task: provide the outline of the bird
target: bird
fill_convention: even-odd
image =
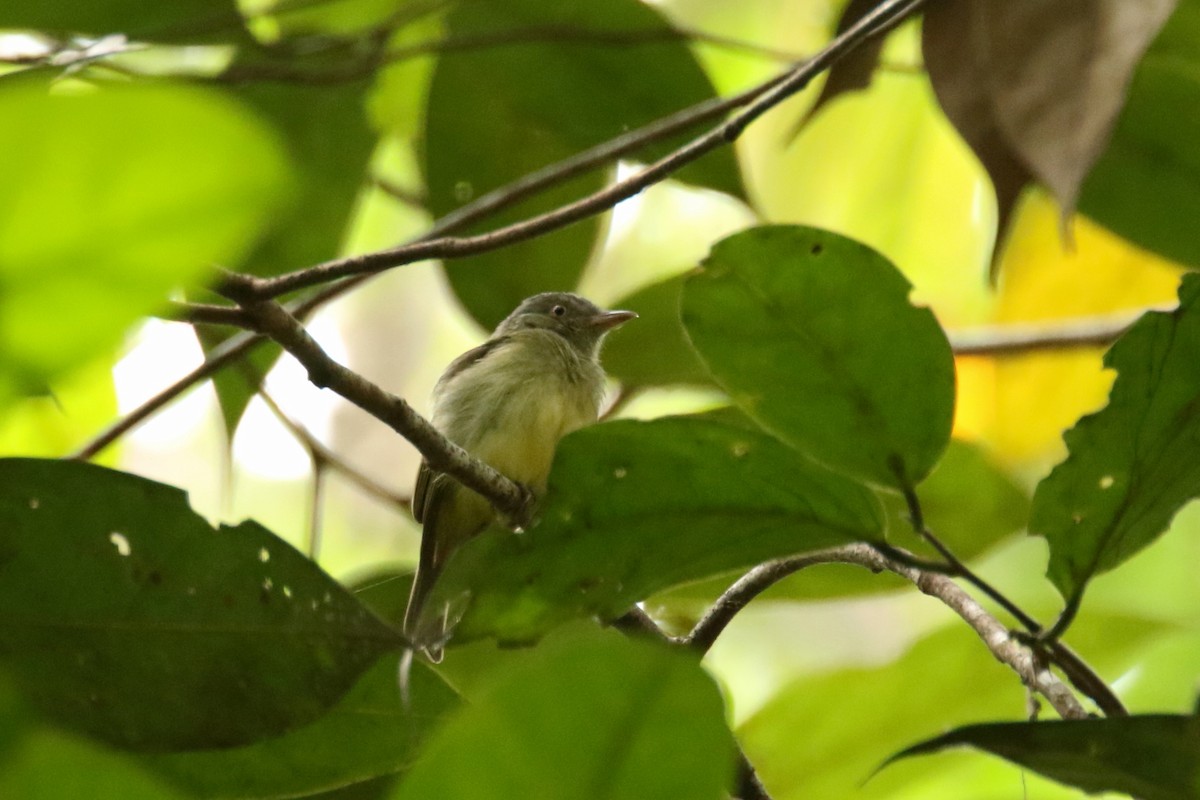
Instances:
[[[598,356],[607,333],[638,316],[633,311],[604,310],[573,292],[546,292],[524,299],[483,344],[467,351],[451,362],[434,387],[432,423],[446,438],[538,496],[544,491],[557,444],[564,435],[596,421],[605,391],[605,375]],[[496,520],[496,512],[487,499],[423,462],[418,469],[412,504],[413,517],[423,526],[420,551],[403,625],[406,637],[432,661],[439,662],[452,625],[448,608],[433,614],[425,606],[429,593],[451,553]]]

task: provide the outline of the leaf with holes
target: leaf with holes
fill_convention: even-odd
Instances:
[[[938,752],[952,747],[967,746],[986,751],[1065,784],[1079,788],[1089,793],[1122,792],[1147,800],[1192,800],[1200,795],[1200,717],[1161,714],[1100,719],[999,723],[966,726],[898,752],[884,766],[902,758]]]
[[[884,257],[862,244],[830,232],[798,226],[762,226],[723,239],[683,289],[682,318],[691,341],[719,383],[738,406],[769,431],[829,467],[899,490],[913,487],[928,475],[948,444],[954,407],[954,363],[948,340],[930,310],[909,303],[910,284]]]
[[[1181,505],[1200,494],[1200,463],[1195,452],[1200,433],[1200,349],[1200,275],[1186,275],[1179,291],[1180,307],[1171,313],[1151,312],[1144,315],[1106,354],[1105,365],[1118,371],[1106,408],[1081,419],[1064,437],[1070,453],[1036,488],[1029,530],[1047,539],[1050,546],[1049,578],[1068,601],[1075,601],[1093,575],[1117,567],[1164,532]]]
[[[0,665],[6,666],[37,709],[60,724],[132,750],[161,751],[239,746],[284,732],[319,718],[384,653],[402,646],[402,638],[311,562],[254,521],[214,529],[188,506],[184,492],[146,479],[84,463],[28,459],[4,459],[0,461]]]
[[[614,619],[636,602],[671,586],[781,557],[856,540],[881,540],[883,533],[882,511],[872,492],[860,483],[828,471],[765,434],[693,417],[675,417],[646,422],[625,420],[593,426],[569,435],[559,446],[538,524],[518,536],[502,530],[483,534],[452,556],[429,601],[429,608],[462,608],[463,597],[471,601],[455,633],[456,642],[492,635],[503,641],[532,641],[563,621],[587,615]]]

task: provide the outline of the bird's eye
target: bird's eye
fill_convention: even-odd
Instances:
[[[566,310],[564,306],[560,305],[556,305],[551,309],[551,313],[556,316],[560,317],[564,315]]]

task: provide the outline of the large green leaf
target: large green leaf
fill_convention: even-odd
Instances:
[[[142,761],[198,797],[250,798],[304,795],[358,783],[375,777],[397,773],[409,767],[430,732],[458,702],[457,695],[423,664],[415,665],[410,673],[407,701],[400,696],[397,659],[388,657],[375,666],[330,712],[315,722],[279,737],[239,748],[147,756]]]
[[[160,41],[191,40],[205,38],[214,33],[221,33],[230,38],[238,38],[244,31],[236,0],[175,0],[159,3],[146,3],[141,0],[38,0],[38,2],[7,2],[0,5],[0,28],[31,29],[62,33],[80,33],[97,35],[123,34],[132,39],[148,39]]]
[[[461,608],[463,596],[472,599],[455,635],[460,641],[487,635],[514,642],[535,639],[557,623],[579,616],[615,617],[625,612],[631,604],[665,588],[774,558],[850,541],[882,538],[883,520],[878,501],[865,486],[823,469],[767,435],[696,418],[678,417],[645,422],[626,420],[594,426],[572,434],[560,443],[538,525],[519,535],[497,530],[480,536],[454,555],[428,606]]]
[[[1113,791],[1128,793],[1144,800],[1193,800],[1200,795],[1200,717],[1162,714],[1098,719],[980,724],[965,727],[910,747],[888,760],[937,752],[950,747],[968,746],[987,751],[1053,779],[1091,793]]]
[[[1125,105],[1108,148],[1087,178],[1079,204],[1081,210],[1121,235],[1142,246],[1192,266],[1200,266],[1200,240],[1193,235],[1192,224],[1200,210],[1200,130],[1200,1],[1183,0],[1143,59],[1134,76]]]
[[[164,307],[171,290],[198,280],[216,263],[235,263],[249,250],[286,187],[286,159],[273,132],[238,104],[218,92],[165,83],[112,86],[85,92],[52,92],[43,81],[25,77],[0,82],[0,117],[22,123],[0,126],[0,175],[22,190],[0,193],[0,218],[6,222],[0,241],[0,395],[39,386],[112,349],[135,321]]]
[[[1105,365],[1118,371],[1106,408],[1085,417],[1063,436],[1071,454],[1036,487],[1029,531],[1045,537],[1051,546],[1048,576],[1067,600],[1076,600],[1094,574],[1114,568],[1159,537],[1182,505],[1200,493],[1200,463],[1197,459],[1195,443],[1200,434],[1200,301],[1200,275],[1187,275],[1179,289],[1180,307],[1172,313],[1151,312],[1144,315],[1105,355]]]
[[[724,723],[724,710],[718,689],[692,656],[649,643],[629,640],[609,630],[548,644],[497,677],[489,692],[461,710],[436,736],[393,798],[454,798],[458,800],[548,800],[565,797],[574,800],[643,800],[647,798],[725,798],[732,775],[732,738]]]
[[[640,317],[637,326],[631,326],[606,342],[603,360],[606,371],[628,388],[677,384],[710,384],[712,378],[688,341],[680,321],[679,308],[684,276],[677,276],[646,287],[615,303],[612,307],[636,311]]]
[[[36,707],[58,723],[128,748],[155,751],[238,746],[306,724],[325,712],[381,654],[401,645],[400,637],[311,562],[253,521],[214,529],[188,506],[184,492],[146,479],[84,463],[5,458],[0,461],[0,664],[6,664]]]
[[[831,232],[797,226],[761,226],[723,239],[684,288],[681,318],[702,359],[736,404],[765,428],[830,467],[892,488],[910,489],[928,475],[949,442],[954,402],[954,362],[947,338],[930,311],[909,304],[910,284],[884,257],[864,245]]]
[[[636,0],[588,0],[566,4],[552,0],[485,0],[457,5],[448,18],[447,33],[452,40],[512,36],[511,42],[442,53],[430,86],[423,150],[430,208],[439,217],[500,185],[712,95],[714,91],[683,40],[666,38],[637,43],[616,41],[624,35],[666,30],[666,22],[653,8]],[[600,220],[594,217],[555,233],[496,252],[450,263],[447,271],[459,299],[485,327],[492,327],[526,297],[539,291],[572,289],[595,243]],[[600,187],[605,176],[593,172],[488,220],[489,228],[556,207]],[[741,191],[733,155],[727,148],[704,158],[678,177],[728,192]],[[661,145],[635,157],[649,159],[665,151]]]
[[[24,800],[62,800],[66,798],[119,798],[123,800],[190,800],[189,796],[134,762],[127,754],[111,750],[92,741],[41,725],[28,732],[9,758],[0,758],[0,797]]]
[[[295,167],[296,182],[288,197],[290,205],[272,218],[269,229],[256,248],[234,266],[239,270],[261,276],[277,275],[337,257],[345,239],[376,140],[366,121],[365,100],[366,85],[360,82],[330,85],[254,83],[238,87],[236,94],[282,135],[285,147]],[[213,379],[229,438],[263,379],[282,351],[276,344],[260,345],[251,356],[236,366],[218,373]],[[200,342],[209,350],[228,337],[219,329],[200,329]]]

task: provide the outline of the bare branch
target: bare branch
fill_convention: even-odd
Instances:
[[[681,642],[702,652],[708,648],[737,612],[753,598],[784,577],[806,567],[823,563],[838,563],[858,565],[876,572],[887,571],[903,577],[924,593],[939,600],[953,611],[973,629],[995,658],[1013,670],[1028,687],[1044,696],[1063,718],[1074,719],[1087,718],[1087,712],[1067,686],[1051,672],[1040,665],[1034,653],[949,577],[917,569],[884,556],[869,544],[857,543],[757,566],[734,584]]]
[[[217,305],[171,301],[168,305],[167,311],[163,314],[163,318],[173,321],[185,322],[194,325],[222,325],[247,329],[251,329],[251,322],[243,310],[237,307]]]
[[[747,126],[771,109],[805,87],[816,76],[867,39],[893,27],[922,5],[923,0],[886,0],[811,59],[766,84],[771,86],[746,105],[741,112],[632,176],[549,212],[483,234],[472,236],[444,236],[367,254],[340,259],[271,278],[249,278],[237,289],[260,299],[277,297],[286,293],[353,275],[367,274],[431,258],[455,258],[486,252],[542,235],[607,210],[715,149],[736,141]]]
[[[1028,353],[1034,351],[1110,345],[1148,310],[1170,310],[1174,306],[1153,306],[1136,312],[1097,317],[1072,319],[1043,324],[1009,324],[948,332],[953,351],[959,355],[984,355],[999,356]]]
[[[482,495],[516,524],[527,522],[532,503],[529,491],[472,456],[448,440],[401,398],[391,394],[330,358],[295,317],[274,301],[257,301],[238,293],[239,276],[228,275],[224,284],[228,296],[239,303],[255,321],[259,331],[278,343],[304,366],[312,383],[321,388],[329,388],[391,427],[415,446],[433,469],[450,475],[464,485]]]
[[[435,222],[427,233],[402,247],[418,247],[511,206],[545,188],[556,185],[597,166],[611,162],[642,147],[718,117],[733,109],[742,107],[785,83],[794,73],[784,73],[734,97],[707,100],[530,174],[486,194]],[[238,334],[211,351],[203,364],[100,433],[70,457],[82,460],[90,459],[184,392],[250,352],[263,341],[262,336]],[[892,0],[847,32],[813,60],[826,59],[816,72],[861,42],[867,24],[877,19],[886,19],[878,25],[880,31],[909,15],[921,4],[921,0]],[[332,285],[309,298],[289,307],[292,313],[300,318],[359,284],[369,272]],[[315,270],[330,269],[349,260],[342,259],[315,266]]]
[[[293,62],[275,63],[268,62],[236,63],[214,78],[222,82],[237,83],[262,81],[325,85],[344,83],[366,78],[379,69],[428,55],[458,53],[529,44],[566,44],[599,47],[634,47],[682,41],[696,41],[776,61],[793,63],[802,59],[802,55],[777,50],[746,41],[694,29],[664,26],[621,30],[608,30],[567,25],[541,25],[478,33],[452,35],[382,51],[336,67],[306,68]]]
[[[259,395],[278,420],[300,443],[310,454],[314,461],[318,460],[341,474],[366,493],[395,508],[407,511],[411,508],[411,499],[389,489],[348,463],[339,455],[325,445],[305,427],[287,415],[269,393],[260,389]]]
[[[906,487],[903,493],[908,507],[910,522],[914,531],[940,554],[951,568],[951,574],[969,582],[1009,613],[1028,631],[1029,635],[1019,638],[1044,653],[1062,669],[1072,684],[1093,699],[1109,716],[1120,716],[1128,713],[1115,694],[1084,661],[1064,647],[1058,647],[1056,630],[1045,632],[1043,626],[1000,591],[966,565],[926,525],[917,494],[912,487]]]

